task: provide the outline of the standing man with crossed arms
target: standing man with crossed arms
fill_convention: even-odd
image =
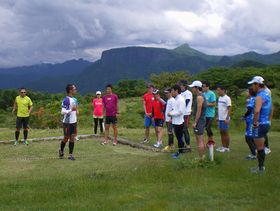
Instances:
[[[15,113],[13,112],[17,111],[16,126],[15,136],[15,140],[14,144],[15,146],[18,145],[19,142],[18,141],[21,127],[23,127],[24,139],[24,144],[28,145],[30,143],[27,141],[28,133],[28,123],[30,114],[33,108],[33,104],[31,100],[27,95],[26,97],[26,89],[24,88],[20,88],[19,92],[19,96],[16,97],[13,108],[12,112]]]

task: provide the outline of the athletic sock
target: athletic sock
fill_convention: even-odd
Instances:
[[[28,130],[24,130],[23,132],[24,136],[24,140],[27,140],[28,134]]]
[[[268,148],[269,148],[268,136],[266,134],[265,139],[265,147]]]
[[[264,167],[265,156],[265,152],[263,148],[262,150],[258,150],[257,158],[258,158],[259,166],[260,170],[263,166]]]
[[[253,138],[251,137],[245,136],[245,139],[248,145],[251,152],[251,154],[255,156],[256,154],[256,149]]]
[[[169,137],[168,143],[169,145],[173,145],[174,143],[174,135],[172,134],[168,134],[168,139]]]
[[[17,142],[19,137],[20,132],[21,131],[15,131],[15,138]]]
[[[62,141],[61,140],[61,144],[60,148],[62,152],[63,152],[66,144]]]
[[[69,154],[73,154],[74,146],[74,142],[69,142]]]

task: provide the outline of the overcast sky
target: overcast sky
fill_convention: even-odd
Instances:
[[[251,51],[256,51],[260,53],[272,53],[280,50],[280,0],[275,0],[0,0],[0,67],[35,64],[43,62],[61,62],[75,58],[82,58],[93,61],[99,59],[103,50],[117,47],[136,46],[145,46],[173,48],[184,43],[188,43],[192,47],[209,54],[220,55],[229,55]]]

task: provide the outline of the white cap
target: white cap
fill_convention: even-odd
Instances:
[[[264,84],[264,79],[260,76],[257,76],[253,77],[251,81],[248,82],[248,84],[258,83],[259,84]]]
[[[200,81],[193,81],[191,85],[188,86],[190,87],[202,87],[202,82]]]
[[[98,94],[101,95],[101,91],[97,91],[96,94],[97,96]]]

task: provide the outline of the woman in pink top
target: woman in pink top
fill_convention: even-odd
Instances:
[[[103,101],[101,96],[101,92],[99,91],[97,91],[96,94],[96,99],[95,97],[92,101],[93,111],[94,127],[94,134],[97,134],[98,122],[100,127],[100,132],[103,133]]]

